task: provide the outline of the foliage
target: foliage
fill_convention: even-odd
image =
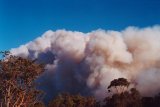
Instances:
[[[142,103],[143,107],[160,107],[160,93],[154,97],[143,97],[142,99]]]
[[[44,103],[42,101],[43,95],[44,95],[42,91],[36,89],[36,85],[35,81],[44,71],[44,65],[36,63],[36,60],[31,60],[15,56],[9,55],[11,54],[7,51],[3,52],[0,52],[1,57],[0,58],[0,107],[45,107]],[[130,82],[126,81],[128,80],[124,78],[113,79],[108,87],[108,92],[112,92],[112,96],[107,96],[104,100],[104,104],[100,106],[100,102],[97,102],[94,97],[86,97],[79,95],[71,95],[67,93],[64,93],[60,94],[51,101],[48,105],[48,107],[160,107],[160,94],[159,94],[154,97],[142,97],[138,91],[134,88],[129,89]]]
[[[127,80],[128,79],[123,78],[119,78],[117,79],[113,79],[115,80],[111,81],[110,85],[108,87],[108,92],[112,91],[110,89],[113,87],[116,89],[117,93],[123,93],[125,90],[126,87],[127,89],[130,84]]]
[[[98,103],[96,103],[96,99],[95,101],[94,97],[84,97],[80,95],[71,95],[67,93],[63,93],[63,94],[58,95],[56,98],[49,103],[49,107],[98,107]]]
[[[117,79],[113,79],[115,80],[111,81],[110,86],[109,84],[108,89],[112,88],[113,87],[117,89],[117,93],[115,93],[110,97],[106,97],[104,101],[106,103],[104,107],[142,107],[141,101],[141,97],[138,91],[134,88],[133,88],[128,91],[129,90],[125,90],[123,89],[128,88],[130,83],[126,80],[128,79],[123,78],[119,78]]]
[[[0,61],[0,106],[3,107],[28,107],[40,101],[41,101],[42,95],[43,95],[42,92],[36,89],[35,86],[36,85],[34,81],[44,70],[44,65],[38,64],[34,61],[36,60],[31,60],[15,56],[10,55],[8,52],[1,52],[2,55],[3,53],[3,57]]]

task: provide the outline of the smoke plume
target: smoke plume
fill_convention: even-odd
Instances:
[[[49,99],[53,96],[60,92],[64,92],[79,93],[86,95],[93,95],[97,98],[102,98],[107,95],[106,93],[107,87],[113,79],[122,77],[126,78],[131,82],[133,86],[137,88],[143,96],[152,96],[160,92],[160,83],[159,85],[160,77],[160,26],[150,27],[141,29],[134,27],[129,27],[122,31],[112,31],[98,30],[87,33],[85,33],[74,31],[58,30],[54,32],[50,30],[46,32],[40,37],[24,45],[21,45],[19,48],[11,49],[11,53],[22,57],[34,59],[37,58],[40,63],[46,63],[46,72],[42,75],[38,81],[42,83],[39,87],[47,92],[47,98]]]

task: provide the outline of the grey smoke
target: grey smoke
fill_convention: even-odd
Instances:
[[[40,87],[46,91],[49,98],[57,94],[57,93],[67,91],[73,93],[80,93],[86,95],[94,95],[97,99],[107,96],[106,91],[107,86],[109,85],[110,81],[116,78],[123,77],[127,78],[132,84],[135,87],[139,90],[142,95],[147,96],[152,96],[156,94],[160,91],[160,85],[158,85],[160,80],[160,26],[154,26],[140,29],[135,27],[129,27],[122,31],[112,31],[98,30],[87,33],[85,33],[74,31],[58,30],[54,32],[50,30],[46,32],[40,37],[32,41],[17,48],[11,50],[12,54],[24,57],[33,59],[37,58],[39,62],[46,64],[46,70],[39,80],[42,83]]]

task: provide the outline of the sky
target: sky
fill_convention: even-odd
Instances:
[[[159,25],[160,23],[160,0],[0,0],[0,50],[10,50],[11,48],[15,48],[32,40],[42,35],[45,31],[50,30],[54,31],[59,29],[63,29],[75,31],[88,32],[98,29],[111,30],[116,30],[120,31],[124,29],[129,26],[136,26],[141,28],[150,26]]]

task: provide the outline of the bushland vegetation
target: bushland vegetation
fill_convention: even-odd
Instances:
[[[45,95],[43,91],[37,89],[36,87],[37,83],[34,81],[45,71],[43,63],[42,65],[36,62],[36,60],[25,59],[25,58],[10,55],[9,52],[5,51],[7,52],[2,52],[0,53],[2,56],[0,60],[0,107],[160,107],[160,94],[159,94],[154,97],[143,97],[136,88],[129,88],[130,84],[128,80],[124,78],[120,78],[112,80],[110,84],[106,90],[110,95],[105,98],[101,101],[95,100],[97,99],[92,96],[88,97],[89,96],[81,96],[80,94],[74,95],[72,95],[68,93],[59,93],[58,96],[54,97],[53,98],[48,104],[44,104],[43,101],[44,95]]]

